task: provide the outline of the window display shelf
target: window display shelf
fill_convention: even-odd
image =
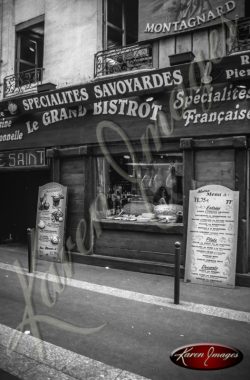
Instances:
[[[134,232],[136,231],[141,232],[151,232],[156,233],[154,232],[165,234],[182,234],[184,229],[183,227],[183,223],[175,224],[169,224],[157,222],[146,222],[130,221],[116,220],[100,219],[94,223],[100,223],[103,229],[117,230],[125,230],[129,231],[130,230]]]

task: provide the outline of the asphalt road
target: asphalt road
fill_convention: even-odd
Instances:
[[[237,378],[244,380],[249,379],[250,365],[250,324],[241,322],[158,306],[153,304],[148,304],[67,286],[64,290],[57,288],[60,292],[54,305],[49,308],[48,304],[54,299],[55,284],[35,279],[34,286],[32,290],[32,307],[35,315],[46,315],[68,322],[72,325],[84,328],[91,328],[105,325],[99,332],[88,335],[84,335],[66,331],[60,328],[60,322],[55,327],[45,323],[39,323],[38,328],[41,338],[46,341],[115,367],[121,368],[153,380],[172,380],[179,379],[196,380],[200,379],[233,380]],[[213,342],[237,347],[244,355],[244,360],[237,366],[219,371],[202,372],[181,368],[175,365],[170,361],[169,356],[173,350],[183,345],[202,342]],[[22,322],[26,305],[23,290],[17,274],[9,271],[0,270],[0,323],[15,328]],[[25,329],[32,330],[28,324]],[[26,288],[26,298],[28,293]]]

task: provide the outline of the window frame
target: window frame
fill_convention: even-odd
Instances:
[[[24,33],[30,29],[36,26],[36,25],[43,24],[43,30],[44,28],[44,22],[45,18],[43,14],[40,16],[36,17],[24,22],[17,25],[16,26],[15,35],[16,41],[15,46],[15,74],[18,75],[24,71],[20,70],[20,65],[23,63],[29,66],[30,66],[31,71],[33,68],[35,71],[40,68],[43,68],[44,48],[44,39],[43,37],[42,50],[42,65],[39,65],[38,52],[37,53],[35,57],[35,62],[33,65],[32,63],[21,58],[21,45],[22,33]],[[35,32],[34,35],[36,34]]]
[[[126,41],[127,41],[127,26],[126,9],[125,2],[128,0],[119,0],[121,1],[122,9],[122,23],[121,28],[115,25],[108,21],[108,2],[111,0],[103,0],[103,50],[107,50],[109,49],[108,44],[108,28],[111,28],[121,33],[121,37],[122,45],[118,47],[120,47],[120,48],[124,47],[128,45]],[[138,6],[139,8],[139,3]],[[138,42],[138,37],[137,40]]]
[[[97,219],[107,220],[110,222],[112,218],[112,224],[117,222],[122,223],[125,221],[121,217],[117,219],[119,212],[113,213],[111,209],[108,205],[108,199],[111,195],[111,189],[118,188],[123,180],[125,188],[127,182],[129,188],[129,181],[125,180],[121,177],[117,183],[117,184],[111,181],[110,173],[115,170],[103,155],[94,155],[95,159],[95,196],[97,197],[101,194],[105,196],[108,213],[105,218],[102,212],[99,214],[99,210],[97,210]],[[175,150],[174,151],[166,149],[166,151],[162,150],[159,152],[152,152],[153,156],[155,156],[168,161],[169,162],[153,162],[151,163],[143,162],[135,164],[141,168],[144,167],[144,170],[150,167],[152,173],[154,171],[154,178],[161,167],[161,171],[167,169],[167,166],[177,166],[181,164],[182,168],[182,174],[177,174],[176,176],[181,178],[181,194],[182,202],[172,202],[172,195],[166,203],[170,207],[178,209],[176,212],[176,222],[170,222],[171,225],[175,225],[183,222],[177,222],[177,211],[179,210],[183,210],[184,200],[184,195],[183,190],[184,190],[183,153],[179,151]],[[123,209],[122,200],[126,200],[126,194],[129,198],[129,193],[135,201],[139,197],[142,203],[150,205],[151,209],[152,208],[162,203],[156,203],[153,199],[155,195],[152,193],[152,189],[146,189],[146,186],[142,192],[138,186],[136,194],[129,190],[121,193],[120,212]],[[127,154],[129,154],[119,149],[111,155],[121,169],[122,168],[116,160]],[[148,224],[156,225],[159,221],[153,221]],[[132,222],[136,224],[141,223],[139,219]],[[143,151],[137,151],[136,154],[142,155]],[[131,191],[133,186],[133,182],[131,182]],[[115,195],[115,191],[113,191],[113,196]],[[128,224],[127,220],[124,224]],[[106,218],[108,214],[110,217]],[[130,204],[130,201],[126,202]]]

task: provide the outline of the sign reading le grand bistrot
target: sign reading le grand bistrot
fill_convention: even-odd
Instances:
[[[207,285],[212,285],[226,287],[232,287],[235,285],[236,257],[238,225],[239,192],[233,191],[225,187],[217,185],[209,185],[190,192],[187,242],[187,248],[185,272],[185,281]]]

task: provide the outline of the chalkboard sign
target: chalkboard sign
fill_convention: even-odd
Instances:
[[[185,281],[207,285],[226,287],[235,287],[235,282],[238,223],[239,193],[222,186],[216,185],[209,185],[190,192],[187,241],[187,246],[185,272]]]
[[[67,192],[67,188],[57,183],[49,183],[39,188],[37,211],[36,230],[36,245],[37,257],[42,259],[60,262],[62,262],[64,258],[64,241],[65,235]]]

